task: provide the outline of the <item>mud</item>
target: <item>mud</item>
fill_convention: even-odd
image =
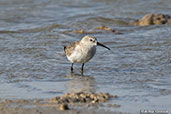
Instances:
[[[71,104],[78,103],[87,103],[91,104],[98,103],[102,103],[106,102],[110,99],[113,98],[117,98],[117,96],[110,95],[109,93],[88,93],[80,92],[76,92],[74,93],[69,93],[65,94],[62,96],[61,97],[57,96],[56,97],[49,100],[49,103],[54,103],[58,104],[67,103]]]
[[[163,14],[148,14],[146,15],[139,20],[137,20],[134,22],[129,23],[132,25],[141,26],[158,25],[165,24],[170,24],[171,22],[171,17],[169,15]]]
[[[109,27],[105,26],[101,26],[97,27],[93,29],[89,30],[85,30],[81,29],[70,31],[65,31],[65,33],[69,33],[82,34],[99,34],[107,32],[111,32],[115,34],[121,34],[123,33],[119,31]]]
[[[116,34],[123,34],[119,31],[106,26],[100,26],[95,28],[99,30],[110,31]]]
[[[114,104],[106,104],[108,105],[102,104],[108,101],[114,99],[112,98],[117,98],[117,96],[110,95],[109,93],[89,93],[79,92],[77,93],[68,93],[61,96],[57,96],[51,99],[47,99],[27,100],[20,99],[16,100],[12,100],[6,99],[1,101],[0,104],[0,114],[69,114],[88,114],[86,113],[93,114],[105,114],[103,113],[112,114],[125,114],[121,112],[115,112],[104,110],[103,108],[107,107],[110,108],[116,108],[120,107],[120,105]]]

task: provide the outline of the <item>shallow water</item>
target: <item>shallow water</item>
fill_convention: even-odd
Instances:
[[[142,17],[148,13],[162,13],[171,15],[171,0],[151,0],[147,1],[129,0],[111,0],[107,1],[103,0],[86,0],[82,1],[74,0],[20,0],[1,0],[0,3],[0,99],[23,99],[46,98],[50,98],[67,92],[78,91],[108,92],[114,95],[119,95],[118,99],[110,102],[112,103],[121,105],[122,107],[110,110],[129,112],[139,112],[140,109],[150,109],[167,110],[171,111],[171,104],[169,100],[171,99],[171,46],[170,48],[171,42],[171,25],[158,25],[146,27],[127,26],[126,22],[133,21]],[[118,35],[111,32],[104,32],[90,35],[97,37],[99,42],[102,42],[113,50],[108,52],[105,48],[98,47],[95,57],[89,62],[85,64],[85,71],[84,76],[80,76],[80,65],[76,64],[74,67],[75,74],[70,74],[70,63],[66,58],[63,51],[63,45],[66,45],[74,41],[80,40],[85,34],[76,34],[69,31],[82,29],[91,31],[91,30],[103,25],[110,27],[123,33]]]

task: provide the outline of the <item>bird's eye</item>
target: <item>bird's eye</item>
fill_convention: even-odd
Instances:
[[[91,38],[90,41],[93,41]]]

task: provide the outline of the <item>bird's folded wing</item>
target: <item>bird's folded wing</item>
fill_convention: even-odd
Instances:
[[[78,41],[71,44],[72,45],[64,46],[64,50],[67,56],[70,56],[74,50],[77,45],[78,45],[80,41]]]

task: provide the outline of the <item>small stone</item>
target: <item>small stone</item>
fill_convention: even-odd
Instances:
[[[60,105],[59,108],[61,110],[69,110],[69,108],[67,104],[64,103]]]
[[[93,104],[97,102],[95,101],[94,99],[92,102]]]
[[[86,103],[86,99],[85,98],[81,98],[81,102]]]
[[[91,94],[90,97],[92,99],[94,99],[95,95],[93,94]]]
[[[81,95],[80,93],[80,97],[85,98],[86,98],[86,95],[82,93]]]

